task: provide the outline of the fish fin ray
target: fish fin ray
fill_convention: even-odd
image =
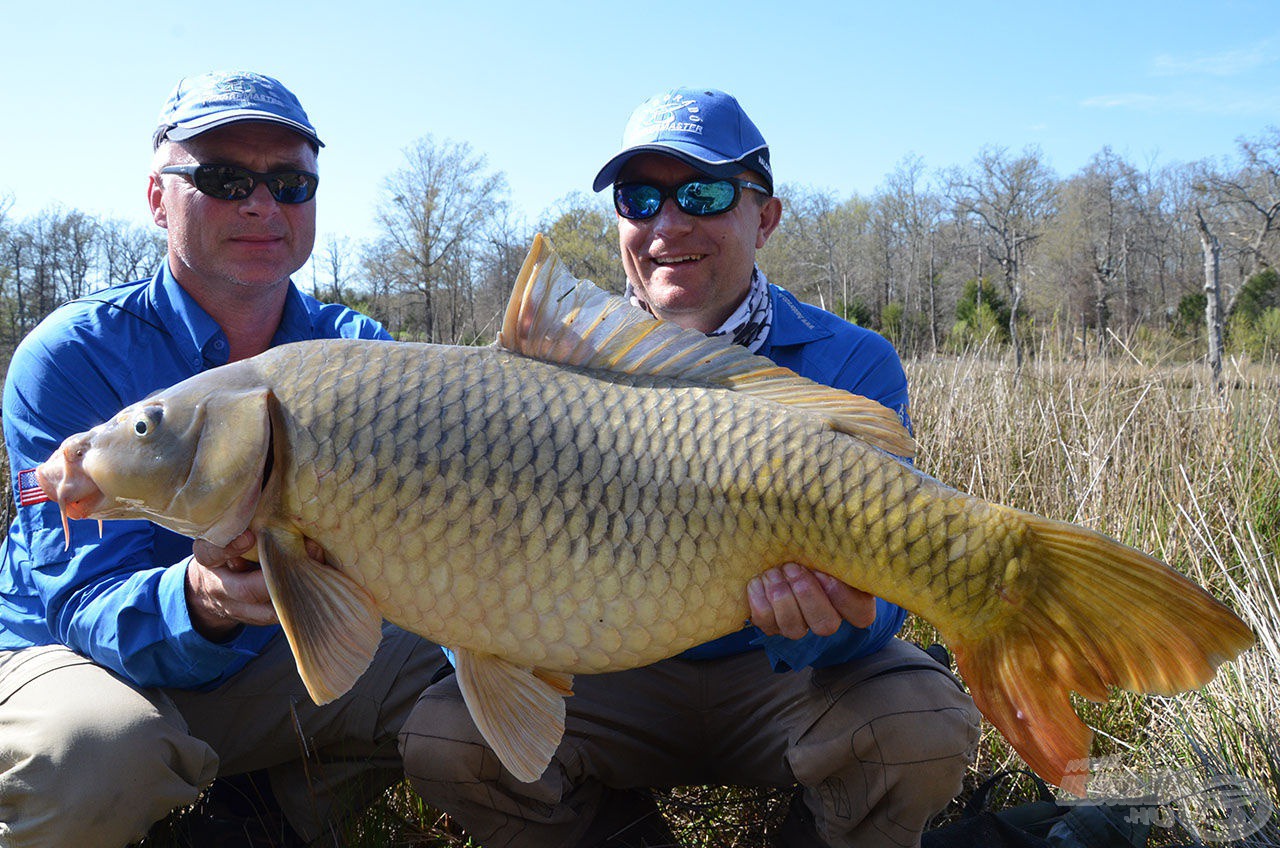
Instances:
[[[527,783],[536,782],[546,769],[564,734],[565,710],[564,696],[571,693],[572,675],[536,668],[522,667],[498,656],[460,649],[455,651],[457,678],[463,697],[480,732],[503,764],[516,778]]]
[[[1088,758],[1093,733],[1076,714],[1065,689],[1038,675],[1034,647],[1018,651],[1016,645],[1004,644],[1005,640],[988,640],[975,645],[953,639],[948,641],[961,676],[968,685],[975,704],[1033,771],[1051,782],[1080,796],[1084,795],[1085,781],[1073,767]]]
[[[859,438],[898,456],[914,456],[916,444],[895,412],[872,400],[813,382],[724,338],[712,337],[662,321],[588,281],[576,280],[546,239],[538,234],[515,283],[496,345],[518,354],[558,364],[635,375],[695,381],[759,397],[822,416],[834,430]]]
[[[319,565],[308,557],[302,537],[269,528],[257,529],[258,552],[272,601],[295,658],[300,676],[313,700],[318,704],[328,703],[346,693],[369,666],[381,640],[381,617],[371,596],[338,569]]]
[[[1082,795],[1086,779],[1080,768],[1089,756],[1092,733],[1077,717],[1068,696],[1071,689],[1094,701],[1106,700],[1110,686],[1135,692],[1167,695],[1197,688],[1211,681],[1219,665],[1232,659],[1254,643],[1254,634],[1238,616],[1185,576],[1156,559],[1090,529],[993,505],[996,510],[1020,516],[1028,528],[1019,575],[999,588],[1008,605],[977,634],[948,639],[976,704],[1037,774]]]

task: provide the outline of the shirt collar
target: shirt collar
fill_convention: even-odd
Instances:
[[[769,288],[773,304],[773,327],[767,341],[769,348],[804,344],[831,336],[831,330],[815,322],[802,311],[800,303],[791,293],[771,284]]]
[[[184,356],[193,360],[202,359],[205,368],[225,364],[229,357],[229,346],[224,332],[217,323],[178,282],[165,260],[152,281],[157,316],[179,345]],[[313,336],[312,317],[296,287],[290,281],[280,323],[273,337],[273,345],[307,339]]]
[[[314,338],[316,333],[312,312],[307,308],[303,295],[291,281],[288,288],[281,320],[273,339],[273,346],[281,344]]]

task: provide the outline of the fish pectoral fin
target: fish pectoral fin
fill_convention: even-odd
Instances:
[[[298,534],[263,528],[257,531],[258,552],[272,601],[294,655],[300,675],[312,699],[318,704],[328,703],[346,693],[370,664],[381,640],[381,617],[371,596],[338,569],[317,563],[307,555],[303,538]]]
[[[565,710],[564,697],[572,693],[572,675],[538,668],[522,667],[500,657],[464,650],[455,650],[457,680],[465,701],[478,728],[504,766],[519,780],[529,783],[537,781],[546,769],[564,734]]]

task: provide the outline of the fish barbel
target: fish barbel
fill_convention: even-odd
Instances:
[[[739,347],[659,321],[569,274],[539,236],[517,281],[497,345],[485,348],[350,340],[299,342],[200,374],[127,408],[110,421],[69,439],[38,471],[41,486],[70,518],[141,518],[222,545],[251,527],[272,600],[309,692],[319,704],[344,694],[364,670],[378,645],[382,618],[455,649],[459,686],[479,728],[511,773],[528,782],[541,775],[561,738],[572,676],[646,665],[744,626],[747,582],[766,568],[795,561],[907,608],[934,624],[949,645],[976,704],[1030,766],[1047,779],[1083,795],[1085,778],[1073,765],[1088,758],[1091,733],[1072,710],[1070,690],[1102,702],[1112,686],[1164,695],[1198,687],[1254,641],[1246,625],[1208,593],[1157,560],[1086,528],[1011,509],[954,490],[902,462],[915,445],[893,413],[872,401],[810,382]],[[306,557],[305,537],[324,546],[327,567]]]

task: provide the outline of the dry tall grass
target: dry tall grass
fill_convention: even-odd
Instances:
[[[1208,386],[1203,369],[1146,364],[1133,357],[1087,361],[1042,355],[1018,373],[1000,358],[965,356],[908,363],[920,453],[916,463],[924,471],[981,497],[1090,526],[1156,555],[1212,590],[1241,614],[1258,635],[1259,644],[1220,674],[1204,691],[1175,698],[1121,697],[1104,706],[1083,705],[1082,713],[1099,734],[1097,754],[1123,764],[1171,803],[1163,822],[1177,827],[1153,834],[1153,843],[1175,838],[1239,835],[1224,818],[1234,811],[1209,809],[1215,804],[1252,804],[1242,813],[1270,823],[1238,844],[1280,845],[1280,823],[1266,808],[1280,808],[1280,730],[1271,710],[1280,700],[1280,457],[1280,372],[1275,368],[1233,361],[1223,397]],[[987,732],[978,766],[983,773],[1018,763],[993,731]],[[1222,792],[1242,790],[1249,798],[1225,798]]]

